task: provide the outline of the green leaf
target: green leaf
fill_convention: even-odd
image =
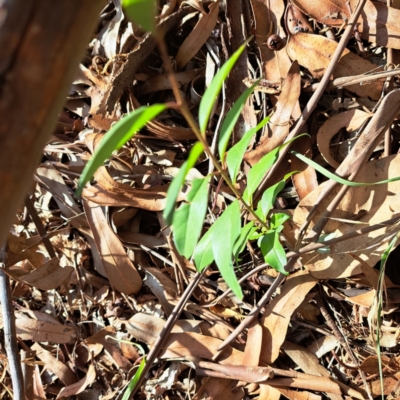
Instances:
[[[230,204],[217,220],[214,224],[214,228],[211,240],[211,246],[215,261],[222,276],[232,291],[239,299],[243,298],[242,290],[235,274],[232,261],[232,258],[234,246],[240,234],[241,228],[240,206],[238,200],[236,200]]]
[[[284,213],[276,213],[272,215],[270,220],[271,228],[272,229],[279,232],[283,229],[283,223],[290,219],[289,215],[288,215]]]
[[[219,135],[218,149],[220,156],[221,160],[223,160],[227,146],[229,140],[233,131],[235,125],[246,102],[251,93],[255,90],[254,89],[259,82],[259,79],[250,87],[245,90],[234,104],[227,114],[223,121]]]
[[[251,139],[254,135],[259,130],[269,121],[270,117],[266,117],[254,128],[251,129],[244,134],[240,141],[233,146],[228,152],[226,159],[227,164],[229,173],[233,182],[236,183],[236,178],[242,161],[247,148],[249,144]]]
[[[262,219],[265,220],[265,219],[272,208],[276,200],[277,195],[282,191],[286,183],[286,180],[295,173],[298,171],[294,171],[285,175],[283,180],[273,185],[265,190],[263,194],[259,204],[258,209],[262,209],[261,210],[263,217]]]
[[[248,174],[246,191],[244,191],[243,196],[244,201],[251,204],[252,202],[252,196],[255,191],[259,186],[267,172],[278,159],[279,151],[283,148],[299,138],[303,136],[310,136],[307,134],[301,134],[284,143],[280,146],[263,156],[260,161],[251,168]]]
[[[400,176],[393,178],[381,181],[369,183],[363,183],[359,182],[349,181],[327,170],[312,160],[299,153],[295,151],[291,151],[295,156],[305,163],[311,166],[316,170],[326,177],[333,180],[338,183],[349,186],[357,187],[362,186],[372,186],[376,185],[385,184],[396,181],[400,180]]]
[[[195,248],[193,255],[193,258],[195,262],[196,269],[200,272],[214,261],[214,257],[212,249],[211,242],[213,232],[215,224],[210,227],[210,228],[203,236]]]
[[[174,212],[172,225],[173,227],[173,235],[175,244],[179,253],[188,259],[192,256],[195,247],[198,241],[203,225],[208,203],[208,190],[210,178],[206,178],[202,179],[197,179],[193,180],[191,189],[188,195],[188,199],[189,203],[184,203]]]
[[[78,188],[76,192],[76,196],[80,196],[83,188],[87,182],[91,179],[94,173],[114,151],[120,148],[141,129],[150,121],[156,117],[160,113],[166,109],[166,105],[162,104],[155,104],[151,106],[144,106],[137,109],[124,117],[114,125],[111,128],[104,136],[100,144],[97,148],[92,157],[86,165],[80,177]]]
[[[126,388],[126,389],[122,398],[122,400],[129,400],[131,395],[133,391],[143,372],[144,368],[146,364],[146,359],[144,356],[137,370]]]
[[[137,24],[141,26],[146,30],[154,34],[156,29],[155,18],[157,10],[157,6],[155,0],[123,0],[122,5],[126,14],[131,19]]]
[[[188,158],[182,165],[178,173],[172,181],[169,187],[167,192],[166,205],[163,214],[163,216],[167,224],[171,224],[172,223],[176,200],[179,194],[184,183],[186,177],[190,169],[193,168],[197,161],[197,160],[203,151],[203,147],[200,142],[196,142],[192,148],[189,154]]]
[[[267,263],[276,270],[284,275],[288,275],[284,268],[287,263],[286,255],[282,245],[281,244],[279,238],[279,233],[275,231],[268,231],[264,236],[259,239],[258,244],[264,257],[265,262]]]
[[[238,261],[239,256],[243,251],[252,233],[257,229],[254,225],[254,221],[251,221],[245,225],[241,230],[240,235],[236,242],[235,243],[233,250],[233,254],[236,261]]]
[[[205,92],[200,103],[199,108],[199,124],[201,133],[204,135],[206,131],[207,126],[211,113],[212,109],[217,98],[221,90],[224,81],[232,69],[237,60],[240,56],[245,48],[247,44],[251,39],[250,37],[244,44],[240,46],[224,64],[220,69],[213,79],[210,85]]]
[[[248,174],[247,181],[247,186],[243,194],[243,199],[248,203],[252,204],[252,196],[253,194],[259,186],[266,173],[272,166],[276,162],[279,153],[280,147],[276,148],[262,157],[260,161],[251,168]]]

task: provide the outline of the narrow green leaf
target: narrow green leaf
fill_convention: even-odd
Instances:
[[[268,231],[264,236],[260,238],[258,244],[264,257],[265,262],[267,263],[276,270],[284,275],[288,275],[284,268],[287,263],[286,255],[283,247],[280,242],[279,238],[279,234],[275,231]]]
[[[280,146],[263,156],[260,161],[251,168],[248,174],[246,191],[244,191],[243,198],[247,203],[252,203],[252,196],[255,191],[259,186],[267,172],[278,159],[279,151],[283,148],[299,138],[308,134],[301,134],[284,143]]]
[[[199,272],[203,271],[204,268],[208,266],[214,261],[214,257],[212,249],[211,242],[213,232],[215,224],[210,227],[210,228],[203,236],[195,248],[193,255],[193,259],[194,259],[197,271]]]
[[[260,201],[258,208],[261,210],[263,217],[262,219],[265,220],[265,219],[272,208],[276,200],[277,195],[282,191],[286,183],[287,179],[298,171],[294,171],[289,173],[284,176],[283,180],[273,185],[265,190]]]
[[[198,241],[203,225],[208,203],[208,186],[210,178],[205,178],[203,179],[197,179],[193,180],[191,189],[188,195],[188,203],[184,203],[174,212],[172,225],[173,227],[173,236],[175,244],[179,253],[188,259],[192,256],[195,247]]]
[[[143,27],[147,31],[154,33],[156,28],[155,22],[155,18],[157,10],[157,6],[155,0],[123,0],[122,5],[127,16],[131,19],[137,24]]]
[[[381,181],[369,183],[363,183],[359,182],[349,181],[327,170],[312,160],[299,153],[295,151],[291,151],[295,156],[305,163],[311,166],[316,170],[326,177],[333,180],[338,183],[349,186],[357,187],[362,186],[372,186],[376,185],[385,184],[396,181],[400,180],[400,176],[393,178]]]
[[[235,243],[233,250],[233,254],[236,261],[238,261],[239,256],[243,251],[251,234],[257,229],[254,225],[254,221],[251,221],[245,225],[241,230],[240,235],[236,242]]]
[[[247,181],[247,186],[243,194],[243,199],[248,203],[252,204],[252,196],[253,194],[259,186],[266,173],[272,166],[277,160],[280,148],[278,147],[270,152],[263,156],[260,161],[251,168],[248,174]]]
[[[111,128],[104,136],[100,144],[97,148],[92,157],[86,165],[80,177],[78,188],[76,192],[76,196],[80,196],[83,188],[87,182],[91,179],[94,173],[114,151],[120,148],[132,137],[150,121],[156,117],[160,113],[166,109],[166,105],[162,104],[155,104],[151,106],[144,106],[137,109],[124,117],[114,125]]]
[[[122,400],[129,400],[132,393],[135,387],[141,376],[143,371],[146,364],[146,359],[144,356],[137,370],[125,390]]]
[[[203,147],[200,142],[196,142],[192,148],[189,154],[188,158],[182,165],[178,173],[172,181],[169,187],[167,192],[166,205],[163,214],[163,216],[167,224],[172,224],[173,215],[175,210],[175,206],[176,200],[181,189],[183,185],[188,172],[196,164],[197,160],[203,151]]]
[[[246,102],[248,98],[254,90],[254,89],[260,81],[258,80],[250,87],[245,90],[234,104],[227,114],[223,121],[219,135],[218,149],[220,156],[221,160],[223,161],[225,153],[227,146],[235,125]]]
[[[232,258],[234,246],[240,234],[241,229],[240,206],[238,200],[236,200],[231,204],[230,204],[217,220],[214,224],[214,228],[211,240],[211,246],[215,261],[222,276],[232,291],[239,299],[243,298],[242,290],[235,274],[232,261]]]
[[[199,108],[199,124],[201,133],[204,135],[206,131],[207,126],[211,113],[213,107],[217,97],[221,90],[224,81],[232,69],[237,60],[240,56],[245,48],[247,44],[251,39],[250,37],[244,44],[240,46],[224,64],[220,69],[213,79],[210,85],[205,92],[200,103]]]
[[[228,152],[226,159],[227,164],[229,173],[233,182],[236,183],[237,175],[242,161],[247,148],[251,140],[254,135],[259,130],[269,121],[270,117],[266,117],[254,128],[251,129],[244,134],[240,141],[233,146]]]

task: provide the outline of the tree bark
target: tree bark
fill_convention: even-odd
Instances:
[[[42,151],[56,124],[58,114],[63,106],[67,91],[95,28],[101,8],[106,4],[106,0],[71,0],[65,1],[43,0],[0,0],[0,47],[2,55],[0,61],[0,216],[0,243],[4,243],[18,207],[22,205],[36,165],[40,160]]]

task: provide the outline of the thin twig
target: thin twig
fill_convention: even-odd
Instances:
[[[8,275],[4,271],[6,267],[6,245],[4,245],[0,250],[0,298],[3,321],[4,341],[12,384],[13,390],[13,396],[14,400],[25,400],[24,380],[23,377],[16,336],[15,317],[11,298],[10,283]]]

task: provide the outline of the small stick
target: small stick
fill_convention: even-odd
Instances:
[[[13,396],[14,400],[25,400],[24,380],[23,377],[16,336],[15,316],[12,304],[9,277],[4,271],[6,267],[6,244],[0,250],[0,300],[4,326],[3,325],[5,346],[13,389]]]

